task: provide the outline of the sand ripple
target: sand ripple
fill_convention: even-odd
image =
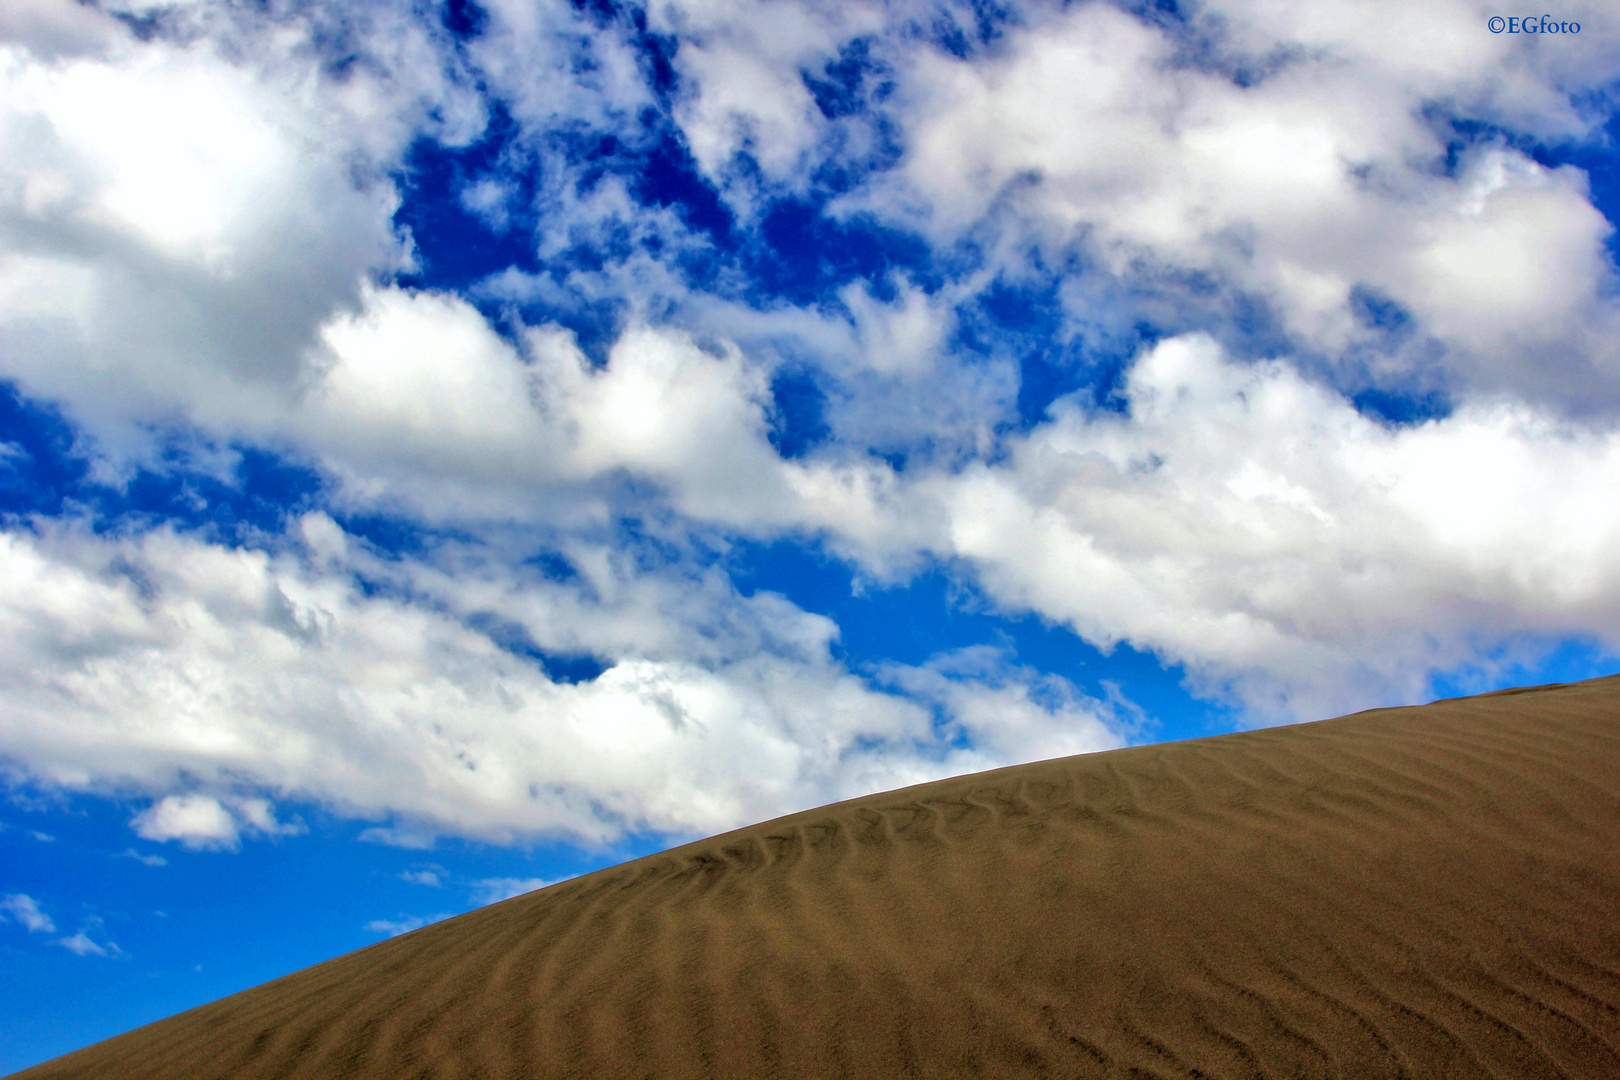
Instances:
[[[1355,1078],[1620,1078],[1620,677],[1221,737],[1039,763],[887,793],[780,819],[577,879],[382,943],[18,1074],[28,1078],[628,1078]]]

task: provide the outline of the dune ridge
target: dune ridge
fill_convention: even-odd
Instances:
[[[784,817],[581,877],[389,940],[15,1074],[26,1080],[336,1078],[1025,1078],[1620,1078],[1620,676],[1038,763],[892,791]]]

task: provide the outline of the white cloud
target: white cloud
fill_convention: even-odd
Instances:
[[[528,893],[568,879],[516,878],[487,878],[474,882],[475,892],[475,902],[482,906]]]
[[[188,847],[199,848],[213,847],[234,848],[239,845],[239,828],[237,820],[216,799],[201,795],[167,796],[134,818],[131,823],[137,834],[145,839],[155,841],[182,840]]]
[[[10,706],[0,717],[0,743],[40,781],[86,790],[114,786],[150,791],[158,799],[132,823],[144,838],[229,849],[246,833],[284,832],[262,794],[317,801],[348,815],[380,820],[378,840],[451,833],[497,840],[548,834],[603,841],[629,829],[681,834],[710,832],[841,797],[943,774],[947,750],[916,703],[872,688],[829,657],[834,625],[767,593],[744,599],[716,574],[652,573],[608,550],[576,550],[581,579],[565,584],[527,576],[480,548],[445,549],[442,564],[379,559],[356,549],[347,568],[332,565],[335,525],[318,517],[325,571],[303,562],[296,547],[280,554],[228,549],[162,531],[117,541],[70,531],[5,535],[0,551],[5,637],[0,676]],[[593,682],[563,684],[462,621],[481,612],[551,651],[602,655],[610,666]],[[382,588],[368,596],[352,575],[358,570]]]
[[[883,124],[904,150],[898,169],[856,186],[833,209],[928,236],[944,283],[847,284],[815,307],[756,301],[723,269],[710,296],[679,269],[683,257],[714,254],[673,209],[641,206],[628,176],[585,177],[565,148],[583,133],[647,145],[641,111],[660,108],[628,24],[555,3],[491,2],[484,35],[455,47],[407,5],[264,12],[227,5],[178,6],[149,41],[84,4],[29,0],[0,12],[0,376],[59,406],[113,460],[168,434],[284,448],[331,480],[335,506],[454,526],[465,539],[413,557],[382,557],[319,513],[241,549],[165,530],[102,533],[46,521],[0,533],[0,751],[44,783],[149,797],[132,824],[143,838],[214,848],[287,832],[270,800],[312,800],[367,822],[363,839],[425,849],[443,832],[501,840],[550,833],[600,841],[632,828],[690,834],[963,768],[1112,745],[1135,723],[1129,709],[982,651],[856,674],[832,658],[837,626],[768,593],[745,597],[707,559],[733,535],[819,542],[875,577],[898,577],[931,558],[975,580],[1007,611],[1034,611],[1106,648],[1125,640],[1188,667],[1203,693],[1233,692],[1258,716],[1302,716],[1421,695],[1431,674],[1571,634],[1620,648],[1614,409],[1620,398],[1609,230],[1576,170],[1538,166],[1514,140],[1593,138],[1595,118],[1576,106],[1620,71],[1602,12],[1577,3],[1583,37],[1533,44],[1489,35],[1477,5],[1218,2],[1173,34],[1103,3],[1020,9],[1000,37],[951,55],[930,42],[935,10],[906,5],[655,3],[651,29],[677,35],[672,118],[746,231],[766,197],[808,191],[821,166],[860,161]],[[462,145],[482,129],[482,84],[521,127],[502,161],[456,190],[494,228],[528,227],[546,272],[486,282],[478,298],[589,303],[624,314],[600,364],[558,327],[489,322],[464,296],[387,284],[413,256],[394,226],[396,167],[419,136]],[[1129,339],[1139,319],[1175,332],[1127,368],[1117,414],[1066,398],[1033,431],[1008,433],[1019,391],[1015,345],[961,346],[962,315],[997,282],[1049,287],[1064,306],[1059,343]],[[792,363],[826,391],[826,443],[793,462],[771,449],[771,380]],[[861,38],[888,88],[865,117],[827,118],[804,83]],[[1456,414],[1397,431],[1364,419],[1342,394],[1370,383],[1452,391]],[[1245,297],[1276,314],[1274,360],[1229,354]],[[602,677],[575,685],[549,678],[527,649],[603,660]],[[1504,126],[1446,166],[1445,113]],[[1374,294],[1410,317],[1400,339],[1357,320],[1356,297]],[[557,270],[574,244],[634,253],[591,272]],[[322,63],[335,19],[358,54],[341,76]],[[654,558],[614,530],[629,513],[664,546]],[[524,563],[543,547],[573,574],[551,581]],[[509,171],[539,163],[532,202]]]
[[[296,835],[304,833],[306,829],[301,822],[282,823],[276,819],[271,802],[267,798],[231,797],[226,800],[236,818],[250,830],[263,835]]]
[[[744,600],[717,572],[653,568],[586,528],[561,543],[577,579],[556,583],[522,571],[495,547],[446,545],[430,560],[379,559],[322,515],[308,515],[281,554],[224,548],[166,533],[100,541],[70,530],[5,536],[7,679],[16,703],[4,737],[37,774],[74,786],[133,782],[161,798],[138,822],[153,837],[229,846],[244,828],[279,829],[257,790],[324,802],[361,817],[396,818],[367,837],[426,846],[437,831],[499,838],[555,831],[598,840],[628,828],[695,833],[959,768],[916,699],[935,702],[976,739],[982,763],[1103,746],[1119,720],[1036,679],[982,670],[972,685],[940,673],[893,681],[905,696],[878,692],[828,659],[834,626],[765,594]],[[528,360],[494,337],[483,339],[492,369],[541,388],[520,407],[561,432],[550,484],[583,483],[621,468],[663,479],[686,512],[750,531],[782,522],[818,527],[872,569],[928,553],[970,570],[999,604],[1064,623],[1102,647],[1125,640],[1187,666],[1207,693],[1232,685],[1258,715],[1304,716],[1421,694],[1429,676],[1531,635],[1593,634],[1614,642],[1613,516],[1602,511],[1616,456],[1613,437],[1524,407],[1478,406],[1414,429],[1387,430],[1284,364],[1237,364],[1206,338],[1176,338],[1141,356],[1124,383],[1125,413],[1097,413],[1068,400],[1030,434],[1009,439],[1001,462],[908,470],[778,461],[763,443],[745,355],[648,330],[619,344],[599,371],[566,352]],[[560,684],[470,626],[494,618],[546,652],[604,657],[609,671],[589,684]],[[470,321],[452,302],[396,293],[386,302]],[[745,480],[753,469],[769,499],[728,498],[726,467]],[[1517,509],[1529,504],[1562,538],[1553,548]],[[461,424],[425,391],[425,424]],[[709,441],[670,402],[690,400],[709,424]],[[351,573],[387,587],[367,597]],[[205,789],[174,792],[183,773]]]
[[[92,940],[84,931],[80,930],[70,937],[60,939],[56,943],[74,954],[82,957],[91,955],[105,957],[109,956],[108,948]]]
[[[484,220],[493,230],[505,230],[510,223],[512,204],[518,193],[513,184],[490,177],[486,177],[465,185],[460,194],[460,200],[463,206]]]
[[[740,524],[755,532],[834,524],[856,533],[875,474],[864,460],[783,462],[768,442],[771,359],[745,352],[733,343],[668,326],[630,325],[615,341],[603,366],[593,366],[570,335],[551,325],[525,330],[517,346],[499,336],[467,301],[438,293],[367,289],[359,313],[339,316],[322,330],[324,348],[310,357],[306,408],[288,423],[342,481],[341,498],[358,507],[402,508],[432,520],[499,522],[536,519],[577,529],[601,520],[625,499],[623,480],[656,487],[675,511],[693,518]],[[908,290],[895,312],[860,299],[860,322],[884,342],[938,334],[924,300]],[[843,426],[896,429],[896,418],[853,404],[843,407]],[[921,434],[929,411],[913,400],[905,409],[907,434]]]
[[[437,839],[435,832],[417,827],[397,827],[375,826],[362,829],[357,838],[363,842],[374,843],[412,850],[430,850],[436,845]]]
[[[536,408],[526,368],[517,354],[466,302],[442,295],[367,290],[361,311],[339,316],[321,330],[325,351],[310,411],[311,437],[328,442],[329,452],[381,460],[384,468],[408,462],[418,469],[495,482],[521,482],[525,474],[543,479],[554,444]]]
[[[419,928],[451,917],[451,913],[440,913],[427,916],[402,915],[396,919],[379,919],[368,922],[363,929],[372,933],[383,934],[389,937],[395,937]]]
[[[441,867],[431,865],[410,869],[402,872],[398,875],[400,879],[412,883],[434,888],[442,887],[446,871]]]
[[[318,28],[298,20],[261,26],[248,14],[210,5],[183,17],[186,33],[139,42],[120,23],[99,23],[105,47],[58,63],[21,43],[0,43],[0,328],[5,358],[0,376],[17,379],[28,392],[57,400],[114,449],[139,449],[140,425],[185,420],[255,433],[284,412],[296,389],[301,353],[330,314],[353,302],[365,273],[400,266],[407,255],[389,220],[398,199],[384,173],[433,111],[447,128],[478,122],[476,105],[446,76],[419,28],[379,5],[353,31],[370,52],[341,82],[322,74]],[[63,0],[47,9],[84,8]]]
[[[86,925],[71,936],[57,939],[54,943],[81,957],[88,956],[95,956],[111,958],[120,958],[128,956],[116,943],[110,940],[99,942],[92,939],[89,930],[102,931],[103,922],[99,917],[91,916],[86,921]]]
[[[25,894],[9,894],[0,898],[0,920],[8,916],[30,932],[54,933],[56,929],[54,922],[40,907],[37,901]]]
[[[1087,697],[1064,678],[1013,665],[1001,651],[991,646],[975,646],[941,655],[922,666],[889,665],[883,670],[888,681],[937,706],[970,748],[955,755],[951,771],[963,773],[994,767],[1111,749],[1124,745],[1126,735],[1144,719],[1139,710]]]
[[[913,383],[931,373],[942,356],[945,336],[948,330],[949,313],[940,311],[924,292],[902,279],[897,288],[895,301],[890,304],[880,304],[863,284],[853,283],[840,291],[840,297],[852,313],[863,359],[883,374],[897,375]]]
[[[1451,386],[1490,394],[1507,390],[1581,411],[1620,404],[1620,361],[1611,345],[1616,316],[1604,243],[1611,227],[1588,202],[1583,177],[1571,168],[1549,171],[1504,145],[1487,143],[1447,174],[1445,115],[1500,123],[1555,142],[1600,136],[1601,115],[1578,113],[1570,101],[1620,74],[1614,51],[1561,41],[1556,54],[1480,30],[1490,12],[1469,4],[1427,5],[1420,14],[1398,5],[1316,4],[1307,18],[1281,5],[1230,3],[1209,6],[1186,33],[1205,38],[1215,59],[1260,74],[1241,86],[1222,70],[1183,63],[1184,42],[1172,32],[1100,3],[1037,11],[990,56],[962,58],[920,49],[905,59],[898,98],[907,149],[900,171],[850,202],[919,224],[945,243],[968,234],[1009,261],[1033,244],[1055,262],[1072,255],[1104,266],[1135,293],[1133,304],[1174,325],[1229,330],[1231,296],[1250,295],[1270,305],[1306,349],[1337,359],[1384,347],[1356,328],[1349,301],[1357,285],[1379,289],[1417,316],[1419,330],[1447,346],[1441,371],[1433,371],[1435,351],[1382,356],[1370,374],[1348,358],[1345,379],[1447,377]],[[1094,304],[1120,304],[1121,294],[1071,294],[1076,319],[1098,318]],[[1394,26],[1412,34],[1395,47],[1383,33]]]
[[[1282,363],[1235,363],[1209,338],[1168,339],[1140,357],[1125,380],[1125,413],[1097,413],[1069,400],[1054,408],[1054,420],[1013,443],[1006,462],[918,480],[949,518],[938,552],[967,562],[998,602],[1065,623],[1099,646],[1128,641],[1188,666],[1211,692],[1231,683],[1258,713],[1308,718],[1375,700],[1409,700],[1423,693],[1428,676],[1540,637],[1591,636],[1620,649],[1620,516],[1604,493],[1620,480],[1620,434],[1565,423],[1526,406],[1474,406],[1412,428],[1386,429]]]
[[[480,75],[499,96],[530,136],[540,136],[558,129],[609,131],[633,137],[637,134],[636,113],[654,102],[635,52],[626,40],[626,20],[599,25],[588,10],[564,3],[523,0],[494,0],[481,6],[490,18],[479,38],[465,45]]]
[[[716,345],[717,356],[684,335],[634,327],[618,339],[603,372],[587,374],[581,365],[555,364],[556,393],[578,431],[575,456],[582,467],[596,474],[624,469],[668,483],[675,506],[698,517],[772,516],[781,514],[790,495],[782,481],[779,463],[766,438],[766,374],[733,347]]]
[[[43,58],[52,59],[94,52],[104,47],[122,28],[95,7],[56,0],[15,0],[0,10],[0,41],[14,43]]]
[[[815,72],[838,55],[839,46],[859,36],[881,32],[888,21],[880,5],[858,3],[828,4],[783,2],[767,3],[664,0],[649,7],[649,26],[677,36],[678,46],[673,62],[683,81],[683,93],[676,107],[676,118],[699,165],[718,184],[746,180],[747,171],[734,172],[736,155],[746,154],[768,182],[793,189],[802,187],[815,151],[831,141],[833,126],[822,116],[802,76],[803,71]],[[749,191],[746,185],[733,191],[739,206],[747,208]]]
[[[136,860],[149,867],[161,867],[167,865],[167,859],[158,855],[143,855],[132,848],[125,850],[120,857],[129,858]]]
[[[228,795],[221,799],[201,794],[168,795],[134,817],[130,824],[143,839],[160,842],[178,840],[191,849],[238,849],[243,831],[268,836],[292,834],[304,831],[301,826],[278,823],[267,799]],[[129,853],[149,865],[164,865],[162,857],[146,858]]]

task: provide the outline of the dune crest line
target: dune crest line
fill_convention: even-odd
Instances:
[[[1620,1078],[1620,675],[1177,743],[1035,763],[878,794],[774,820],[584,876],[389,940],[15,1074],[28,1080],[291,1080],[295,1078],[1105,1078]]]

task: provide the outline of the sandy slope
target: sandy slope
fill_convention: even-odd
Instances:
[[[393,939],[17,1074],[44,1078],[639,1077],[1207,1077],[1620,1078],[1620,676],[1235,735],[1039,763],[877,795],[780,819],[574,880]]]

